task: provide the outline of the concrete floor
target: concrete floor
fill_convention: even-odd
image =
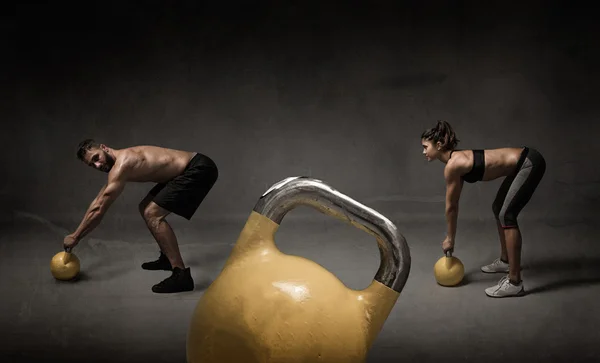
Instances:
[[[142,223],[131,223],[130,227],[103,225],[77,247],[76,252],[82,262],[82,277],[77,283],[59,283],[49,273],[49,260],[60,249],[65,230],[43,219],[22,214],[3,227],[0,239],[0,289],[2,293],[0,356],[3,362],[169,362],[185,362],[185,344],[190,315],[203,291],[218,274],[246,220],[213,223],[172,219],[184,258],[191,269],[197,285],[195,292],[170,295],[152,294],[150,286],[168,276],[167,272],[142,271],[140,263],[157,257],[157,247]],[[443,223],[403,223],[394,219],[409,242],[412,255],[412,269],[407,285],[370,352],[368,362],[467,362],[600,361],[600,303],[600,253],[597,246],[600,227],[586,224],[552,225],[524,221],[523,276],[529,294],[521,298],[493,299],[486,297],[483,291],[502,276],[479,273],[479,266],[496,258],[499,250],[495,227],[491,222],[460,221],[456,253],[466,267],[466,284],[457,288],[443,288],[435,283],[432,273],[433,264],[441,255],[440,245],[445,232]],[[363,232],[325,216],[311,220],[285,219],[277,236],[278,245],[282,251],[310,258],[326,267],[351,288],[365,288],[378,269],[379,258],[375,241]]]

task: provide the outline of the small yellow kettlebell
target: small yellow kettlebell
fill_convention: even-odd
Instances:
[[[73,253],[69,251],[61,251],[54,255],[50,263],[50,269],[52,274],[55,279],[66,281],[71,280],[77,277],[80,271],[80,261],[78,257]]]
[[[406,241],[392,222],[382,215],[335,190],[319,180],[305,177],[291,177],[277,183],[261,196],[250,215],[221,273],[204,293],[193,312],[187,338],[186,354],[188,363],[224,363],[228,362],[261,363],[329,362],[360,363],[365,361],[367,353],[396,302],[408,279],[411,262],[409,248]],[[298,205],[311,206],[323,213],[341,219],[374,236],[378,243],[381,260],[380,266],[371,284],[364,290],[350,290],[334,275],[317,263],[302,257],[284,254],[275,245],[274,236],[284,216]]]
[[[462,262],[458,258],[454,257],[450,251],[447,251],[445,256],[441,257],[434,265],[434,275],[436,280],[439,285],[444,286],[456,286],[463,280],[464,276],[464,266]]]

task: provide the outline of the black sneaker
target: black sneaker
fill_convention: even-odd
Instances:
[[[166,279],[157,284],[152,287],[152,291],[156,293],[172,293],[179,292],[190,291],[194,290],[194,282],[190,272],[190,268],[180,269],[182,268],[175,267],[172,271],[172,275]]]
[[[161,251],[158,260],[150,262],[146,262],[141,265],[142,268],[146,270],[165,270],[170,271],[173,269],[172,268],[171,264],[165,254]]]

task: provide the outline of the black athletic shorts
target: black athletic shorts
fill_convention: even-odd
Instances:
[[[512,175],[507,176],[501,185],[492,206],[493,211],[496,218],[500,223],[503,228],[513,228],[518,227],[517,217],[523,208],[529,201],[542,178],[546,169],[546,163],[544,158],[536,149],[525,147],[522,152],[515,171]]]
[[[149,194],[154,196],[153,200],[157,205],[188,220],[190,220],[215,183],[218,178],[218,168],[212,159],[205,155],[198,153],[190,160],[183,173],[167,182],[159,184],[152,188]]]

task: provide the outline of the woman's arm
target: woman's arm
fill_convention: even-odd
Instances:
[[[463,184],[458,168],[457,168],[452,165],[447,165],[444,171],[444,174],[446,182],[446,201],[445,214],[447,222],[447,238],[454,241],[456,235],[458,211],[459,209],[459,201]]]

